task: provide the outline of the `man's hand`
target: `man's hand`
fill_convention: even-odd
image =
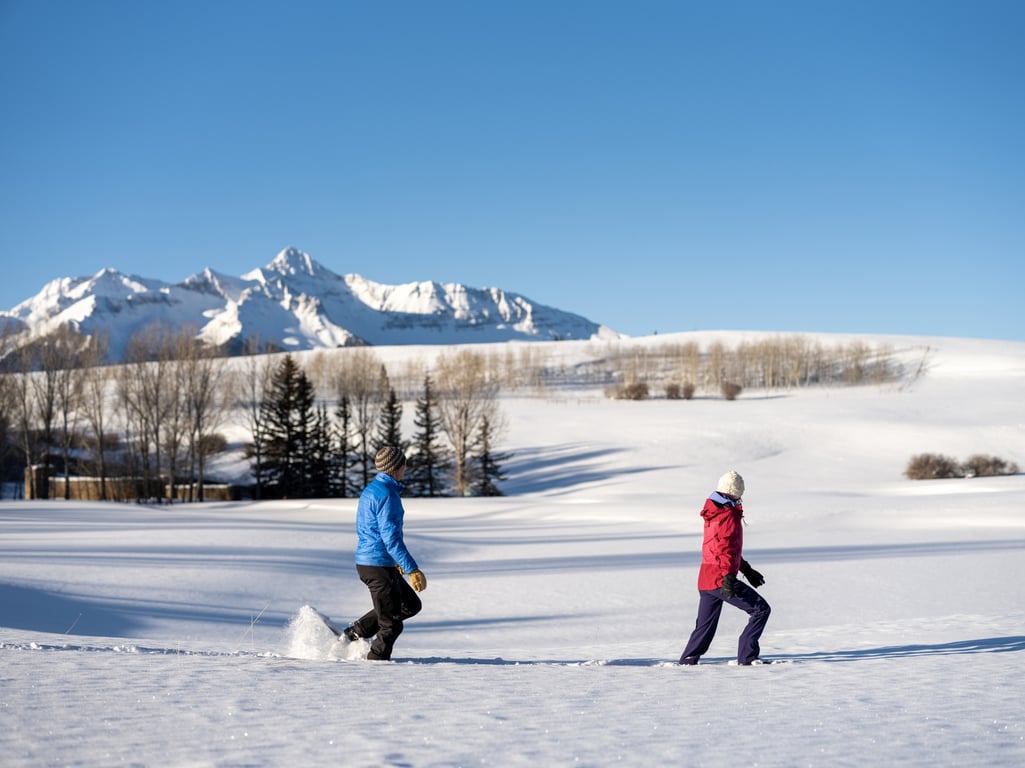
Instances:
[[[417,592],[423,592],[427,587],[427,581],[426,577],[421,570],[416,570],[409,574],[410,582],[413,588]]]

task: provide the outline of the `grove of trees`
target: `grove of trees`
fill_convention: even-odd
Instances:
[[[72,479],[87,477],[96,487],[95,498],[204,501],[211,460],[231,447],[222,430],[238,426],[249,438],[244,446],[253,481],[248,493],[257,498],[301,498],[357,495],[374,476],[373,457],[382,445],[398,445],[409,456],[408,493],[423,496],[500,494],[496,481],[503,477],[493,445],[500,418],[497,388],[479,354],[462,352],[438,359],[437,382],[427,373],[415,401],[414,434],[403,435],[403,402],[389,380],[387,368],[370,348],[354,348],[319,369],[320,387],[292,354],[262,354],[255,339],[241,358],[222,358],[198,342],[192,329],[149,328],[132,339],[120,364],[108,365],[103,337],[82,337],[66,327],[18,347],[5,335],[0,382],[0,464],[6,481],[18,483],[26,467],[34,468],[26,493],[36,498],[49,495],[49,477],[64,478],[59,487],[64,497],[71,497]]]
[[[373,457],[380,445],[395,444],[408,454],[407,493],[422,496],[498,495],[507,456],[497,451],[504,425],[499,392],[529,389],[546,397],[560,388],[603,387],[609,396],[641,399],[663,392],[668,399],[690,399],[696,391],[715,392],[730,400],[746,389],[897,382],[908,375],[892,349],[854,342],[827,347],[799,336],[740,343],[731,349],[716,341],[702,349],[696,343],[636,344],[593,341],[584,355],[560,358],[560,345],[495,345],[490,349],[455,347],[441,351],[430,362],[411,356],[388,367],[371,347],[346,348],[302,355],[270,354],[252,339],[241,357],[226,358],[199,342],[193,329],[156,326],[137,333],[115,365],[108,360],[108,341],[101,335],[84,337],[65,326],[26,343],[24,336],[0,328],[0,472],[5,482],[21,483],[27,466],[39,469],[31,477],[92,478],[99,499],[204,500],[214,465],[226,451],[244,450],[253,484],[246,492],[257,498],[355,496],[374,476]],[[45,497],[49,489],[42,482],[24,492]],[[57,486],[63,496],[71,495],[70,479]]]

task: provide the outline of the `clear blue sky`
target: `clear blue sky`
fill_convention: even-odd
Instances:
[[[0,255],[0,309],[10,309],[55,277],[87,275],[106,267],[175,282],[208,266],[234,276],[267,263],[283,248],[295,245],[332,270],[390,283],[429,280],[504,288],[632,334],[710,329],[922,334],[1025,340],[1025,3],[1018,0],[725,0],[288,2],[88,0],[0,0]]]

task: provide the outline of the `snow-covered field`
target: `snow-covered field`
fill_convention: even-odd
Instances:
[[[342,623],[366,611],[369,600],[352,567],[354,499],[164,507],[52,502],[0,503],[0,762],[5,766],[83,765],[240,766],[857,765],[1025,765],[1025,476],[910,482],[901,475],[912,453],[991,454],[1025,465],[1025,343],[906,338],[898,344],[931,349],[927,374],[908,385],[744,394],[739,400],[617,402],[592,391],[502,400],[509,431],[500,449],[511,451],[504,499],[407,499],[406,540],[430,580],[423,613],[408,624],[392,663],[350,662],[303,618],[302,606],[312,604]],[[721,472],[732,467],[747,479],[745,555],[768,579],[761,591],[774,608],[762,645],[764,657],[788,663],[749,668],[729,665],[745,617],[727,607],[706,665],[675,666],[695,616],[701,527],[697,512]]]

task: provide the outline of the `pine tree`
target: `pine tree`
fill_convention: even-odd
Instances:
[[[402,403],[398,399],[394,388],[389,388],[387,400],[379,415],[376,434],[373,441],[371,452],[375,455],[380,448],[387,446],[399,447],[404,452],[409,448],[409,442],[403,440],[401,432],[401,422],[403,411]]]
[[[449,485],[448,480],[453,467],[451,452],[446,449],[442,439],[443,434],[440,419],[435,411],[436,405],[430,377],[428,373],[424,380],[424,395],[416,401],[414,423],[417,429],[413,436],[412,447],[404,482],[410,495],[431,497],[444,495]]]
[[[504,495],[495,483],[507,478],[501,468],[500,463],[506,461],[510,458],[510,454],[494,452],[493,447],[494,431],[489,418],[484,416],[474,446],[474,451],[472,465],[472,475],[474,495],[483,496],[499,496]]]
[[[325,406],[321,405],[316,408],[312,427],[308,441],[304,496],[316,498],[336,496],[336,464],[330,423]]]
[[[357,485],[357,477],[355,468],[359,461],[357,441],[354,432],[350,402],[347,395],[342,395],[335,411],[335,416],[337,424],[336,433],[337,456],[336,477],[338,487],[337,491],[340,496],[347,497],[357,496],[361,490]]]
[[[308,496],[311,450],[310,441],[316,427],[313,387],[306,375],[290,356],[286,356],[275,372],[262,405],[266,418],[266,443],[262,464],[257,470],[262,474],[268,495],[280,497],[299,498]]]

